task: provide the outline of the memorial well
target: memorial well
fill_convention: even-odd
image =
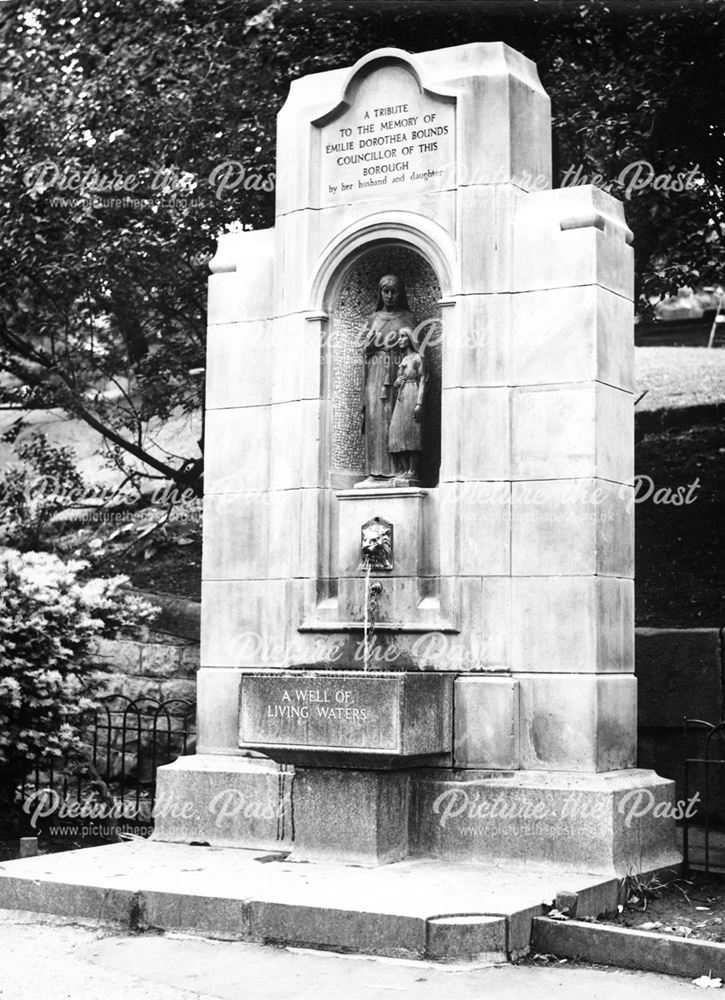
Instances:
[[[298,79],[279,115],[275,227],[221,236],[210,277],[202,632],[197,755],[160,770],[160,794],[199,805],[190,816],[159,816],[157,839],[267,849],[298,859],[377,865],[410,856],[546,864],[619,874],[676,862],[673,825],[656,814],[673,797],[673,783],[636,768],[636,682],[633,672],[633,396],[632,238],[620,203],[596,187],[551,188],[551,109],[532,62],[503,44],[481,43],[415,54],[392,48],[372,52],[353,66]],[[238,807],[221,813],[207,806],[231,789]]]

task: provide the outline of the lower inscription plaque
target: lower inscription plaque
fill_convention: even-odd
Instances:
[[[295,671],[279,671],[243,673],[240,691],[240,746],[261,749],[287,748],[401,756],[433,755],[448,752],[451,746],[451,676],[443,674],[426,673]]]

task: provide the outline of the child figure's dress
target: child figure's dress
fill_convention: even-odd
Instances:
[[[389,453],[410,452],[422,452],[422,423],[415,420],[414,413],[416,405],[422,405],[425,382],[425,370],[422,356],[417,351],[403,356],[398,368],[396,401],[390,425],[388,447]]]

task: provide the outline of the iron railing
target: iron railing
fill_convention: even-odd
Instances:
[[[86,758],[69,765],[68,761],[39,760],[28,769],[19,791],[24,802],[32,792],[53,791],[64,800],[84,801],[92,793],[100,794],[108,806],[112,800],[117,813],[143,819],[150,825],[156,794],[156,774],[159,767],[193,751],[195,742],[195,704],[180,698],[163,701],[149,697],[131,698],[115,694],[102,699],[84,727]]]
[[[684,798],[686,807],[684,811],[682,830],[683,861],[685,874],[692,869],[702,870],[710,874],[725,874],[725,817],[722,810],[725,805],[721,788],[714,787],[715,778],[725,779],[725,721],[714,724],[703,720],[684,718],[685,755],[684,766]]]

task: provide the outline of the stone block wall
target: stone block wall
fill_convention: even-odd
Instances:
[[[140,639],[104,640],[97,641],[95,658],[103,668],[99,675],[105,695],[119,694],[133,699],[144,697],[165,701],[176,698],[181,698],[196,701],[196,674],[199,664],[199,644],[186,639],[154,632],[150,632]]]
[[[142,627],[135,638],[113,639],[101,639],[96,642],[95,659],[100,668],[98,675],[105,695],[119,694],[133,699],[144,697],[164,701],[181,698],[196,702],[196,676],[199,666],[199,629],[200,607],[197,603],[157,595],[145,594],[148,599],[161,610],[152,628]]]

